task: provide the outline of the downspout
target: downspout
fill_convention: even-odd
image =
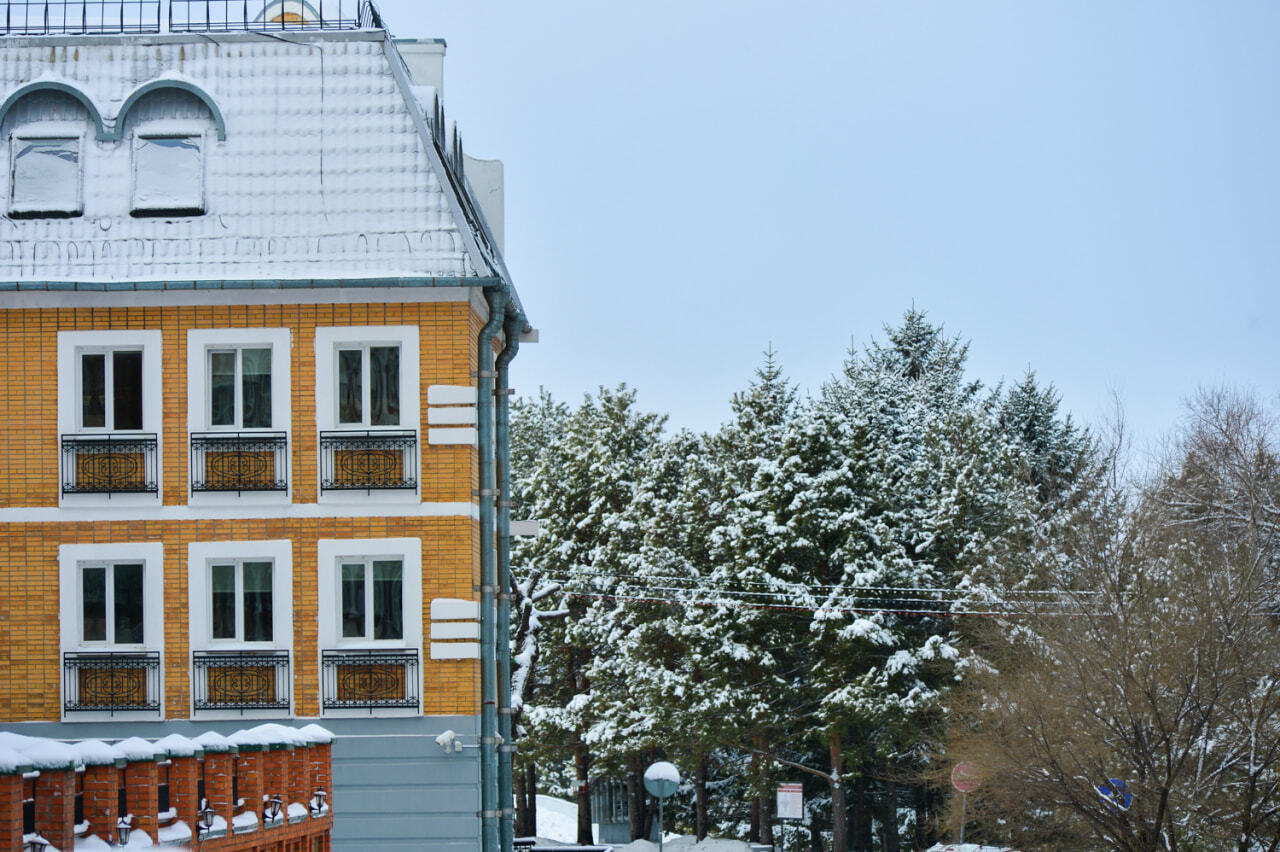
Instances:
[[[495,560],[495,510],[493,392],[493,342],[504,322],[509,293],[505,288],[484,291],[490,317],[477,338],[477,424],[479,459],[479,474],[481,662],[481,808],[482,852],[498,852],[497,794],[498,790],[496,747],[498,743],[496,717],[495,624],[494,599],[497,583]]]
[[[496,635],[497,708],[500,743],[498,747],[498,798],[500,813],[500,852],[513,852],[514,831],[513,782],[513,755],[516,750],[512,731],[510,622],[512,593],[510,567],[510,451],[509,400],[512,390],[509,385],[509,364],[518,354],[522,321],[516,314],[508,314],[504,326],[504,346],[497,358],[495,399],[497,510],[497,559],[498,593]]]

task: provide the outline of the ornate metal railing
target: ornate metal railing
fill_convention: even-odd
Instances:
[[[63,654],[64,712],[96,711],[100,712],[147,711],[160,713],[160,652],[139,651],[135,652],[67,652]]]
[[[288,710],[290,703],[290,660],[288,651],[193,651],[193,705],[195,710]]]
[[[160,29],[160,0],[5,0],[2,35],[110,34],[115,33],[157,33]]]
[[[344,709],[419,708],[417,649],[390,649],[386,650],[322,650],[321,693],[322,709]]]
[[[357,490],[414,489],[417,485],[417,434],[412,431],[336,431],[320,433],[321,478],[321,490]]]
[[[156,493],[158,489],[158,439],[155,433],[135,434],[125,435],[102,434],[82,435],[63,435],[61,439],[61,477],[63,494],[88,493],[104,494],[127,493]]]
[[[270,31],[383,29],[383,23],[375,6],[368,0],[169,0],[169,28],[170,32]]]
[[[190,441],[191,488],[193,492],[287,491],[287,436],[285,432],[259,433],[213,433],[191,433]]]

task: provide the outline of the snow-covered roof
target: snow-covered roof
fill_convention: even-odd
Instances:
[[[82,214],[64,218],[15,218],[8,216],[11,180],[4,181],[0,226],[0,282],[224,281],[405,278],[506,279],[506,270],[473,201],[434,138],[435,104],[424,104],[385,30],[6,38],[0,44],[0,109],[4,146],[23,123],[83,127],[80,149]],[[200,129],[205,214],[185,216],[134,216],[136,133],[188,133]]]

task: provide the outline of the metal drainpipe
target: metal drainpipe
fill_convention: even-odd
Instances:
[[[497,502],[497,556],[498,594],[496,633],[497,710],[499,735],[503,741],[498,748],[498,800],[500,808],[500,852],[513,852],[514,820],[512,777],[514,751],[511,699],[510,607],[512,593],[510,575],[510,455],[509,400],[512,391],[509,385],[509,365],[519,352],[521,320],[513,315],[508,315],[504,327],[505,336],[504,347],[498,356],[495,397],[496,457],[496,481],[500,495]]]
[[[498,852],[497,770],[496,753],[497,738],[496,713],[495,629],[494,596],[496,586],[494,505],[495,491],[493,455],[494,448],[493,399],[493,340],[504,322],[508,293],[504,288],[485,292],[490,317],[477,339],[477,424],[479,451],[479,497],[481,584],[481,804],[482,852]]]

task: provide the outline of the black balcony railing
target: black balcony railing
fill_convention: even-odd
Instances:
[[[347,30],[383,28],[383,23],[374,5],[368,0],[169,0],[169,32],[285,31],[310,30]]]
[[[361,490],[414,489],[417,485],[417,434],[412,431],[336,431],[320,433],[321,478],[321,490]]]
[[[4,4],[3,35],[109,34],[114,33],[157,33],[160,29],[160,0],[6,0]]]
[[[385,650],[322,650],[321,692],[323,709],[348,709],[419,708],[417,649],[389,649]]]
[[[290,660],[288,651],[229,651],[225,652],[195,651],[193,655],[193,705],[195,710],[288,710],[290,703]]]
[[[287,437],[285,432],[259,433],[216,433],[193,433],[190,437],[191,488],[193,492],[287,491]]]
[[[63,654],[64,709],[67,713],[87,711],[109,712],[134,711],[160,712],[160,652],[134,652],[67,652]]]
[[[96,494],[143,493],[158,493],[158,439],[155,433],[126,435],[104,434],[76,435],[63,435],[61,439],[61,474],[63,494],[91,493]]]

